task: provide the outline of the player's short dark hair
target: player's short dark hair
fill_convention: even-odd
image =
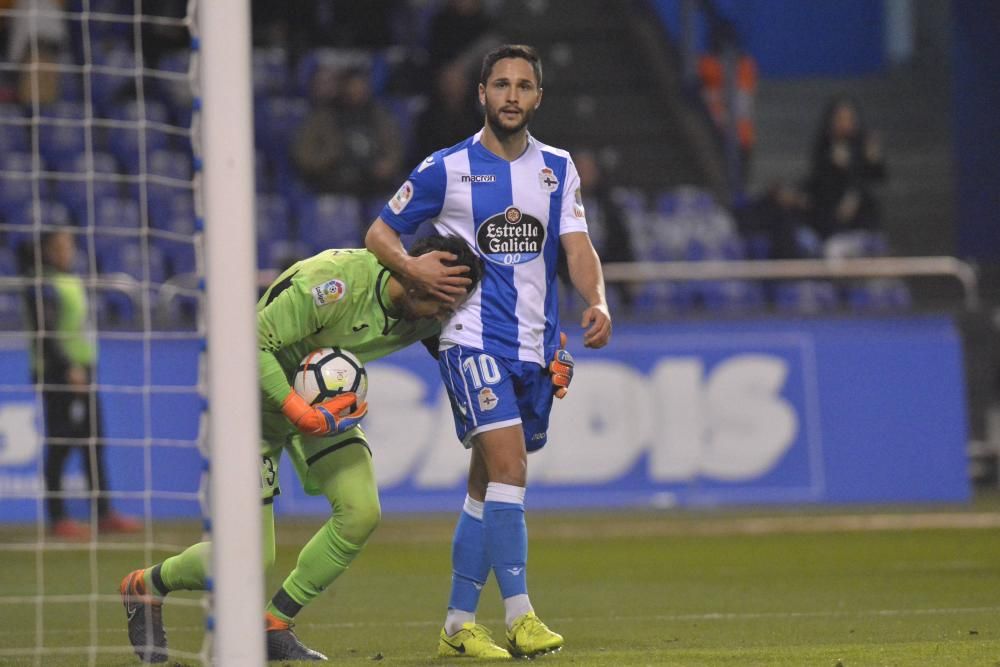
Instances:
[[[482,277],[484,270],[483,261],[461,237],[450,235],[445,235],[434,234],[417,240],[408,251],[411,256],[416,257],[434,251],[445,251],[456,255],[456,259],[444,263],[449,266],[465,266],[470,269],[464,276],[469,278],[471,282],[467,287],[467,292],[471,294],[477,287]]]
[[[529,62],[533,69],[538,87],[542,87],[542,66],[540,56],[535,48],[525,44],[506,44],[495,48],[486,54],[483,59],[480,77],[480,84],[486,84],[496,62],[506,58],[520,58]]]

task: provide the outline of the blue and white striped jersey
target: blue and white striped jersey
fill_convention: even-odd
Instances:
[[[480,143],[482,131],[458,144],[430,155],[418,166],[381,212],[381,219],[400,234],[412,234],[422,222],[433,219],[439,233],[461,236],[485,259],[486,270],[480,287],[446,324],[441,335],[442,348],[457,344],[479,349],[498,356],[543,364],[558,346],[557,263],[560,235],[570,232],[588,232],[577,171],[567,151],[545,145],[529,135],[527,150],[510,163],[492,153]]]

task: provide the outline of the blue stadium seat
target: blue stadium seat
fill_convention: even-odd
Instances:
[[[78,155],[86,150],[86,137],[88,129],[85,125],[85,110],[82,104],[70,102],[59,102],[41,107],[38,120],[39,124],[39,151],[47,164],[60,164],[74,159]]]
[[[0,154],[0,212],[8,222],[15,222],[10,218],[21,214],[26,203],[31,201],[33,194],[33,183],[32,176],[33,162],[31,154],[10,152]],[[43,188],[42,194],[45,194],[44,182],[40,182],[39,186]]]
[[[837,309],[839,305],[839,299],[835,285],[831,282],[819,280],[784,281],[775,286],[773,296],[775,308],[780,311],[804,314],[816,314],[830,312]]]
[[[184,151],[170,150],[155,150],[149,153],[147,160],[148,174],[157,178],[147,180],[146,185],[147,196],[151,206],[163,206],[174,197],[178,195],[186,195],[192,198],[192,165],[190,155]]]
[[[13,104],[0,104],[0,156],[12,152],[30,152],[30,131],[24,111],[20,106]]]
[[[287,162],[289,147],[296,131],[304,120],[309,110],[309,106],[305,98],[276,96],[260,100],[255,108],[255,134],[257,147],[263,150],[271,160]]]
[[[107,235],[102,243],[98,245],[98,265],[101,274],[124,273],[140,281],[145,279],[147,271],[149,280],[155,283],[162,283],[166,277],[166,268],[162,250],[154,245],[145,243],[128,237]]]
[[[150,224],[153,228],[175,232],[180,234],[189,235],[194,233],[195,214],[193,194],[190,190],[175,191],[168,196],[148,200],[148,212]]]
[[[289,92],[290,71],[288,65],[288,54],[284,48],[254,48],[252,56],[252,71],[253,93],[255,98],[263,99],[274,96],[282,96]]]
[[[192,111],[193,95],[190,83],[186,77],[190,64],[190,53],[185,48],[162,55],[157,63],[157,71],[166,73],[184,75],[184,78],[171,78],[161,75],[156,79],[154,88],[158,98],[164,102],[168,108],[173,122],[180,127],[190,127]]]
[[[0,294],[0,330],[5,331],[23,331],[25,326],[24,299],[20,293],[7,291],[2,291]]]
[[[279,195],[258,194],[256,198],[256,216],[257,236],[259,240],[266,242],[285,240],[290,237],[290,214],[288,205],[285,199]]]
[[[142,223],[139,203],[134,200],[112,196],[110,197],[103,197],[95,202],[95,226],[105,228],[111,227],[133,229],[138,233]]]
[[[908,310],[912,304],[912,298],[909,290],[905,283],[897,279],[876,279],[850,285],[846,288],[845,299],[849,308],[854,311],[862,313],[881,312],[899,312]]]
[[[164,259],[167,278],[180,274],[195,272],[197,267],[195,249],[192,239],[180,240],[153,237],[152,242]]]
[[[138,174],[143,167],[141,151],[145,151],[147,162],[146,169],[150,169],[149,160],[152,153],[168,147],[169,139],[164,131],[145,124],[152,123],[165,124],[169,122],[169,116],[166,106],[162,103],[150,100],[141,105],[134,101],[115,107],[109,117],[124,124],[110,127],[107,134],[108,147],[118,160],[124,171],[129,174]]]
[[[283,269],[292,263],[311,255],[310,248],[305,243],[295,240],[283,240],[285,241],[258,242],[258,268]]]
[[[20,275],[20,270],[16,254],[16,246],[9,243],[7,247],[0,247],[0,276],[10,277]]]
[[[356,197],[344,195],[323,195],[304,199],[297,213],[299,238],[308,245],[313,253],[330,248],[347,248],[360,247],[362,242],[362,204]]]
[[[67,173],[65,177],[53,177],[56,197],[69,208],[78,224],[88,224],[88,197],[92,196],[95,201],[103,198],[120,196],[121,192],[120,184],[117,180],[118,165],[113,156],[107,153],[94,153],[92,164],[87,158],[87,154],[78,154],[76,158],[61,166],[60,171]],[[69,175],[92,174],[88,179],[69,178]]]
[[[123,43],[108,50],[97,50],[93,58],[95,69],[90,73],[91,96],[94,107],[104,116],[112,116],[120,99],[130,99],[135,97],[135,83],[136,59],[133,51]]]

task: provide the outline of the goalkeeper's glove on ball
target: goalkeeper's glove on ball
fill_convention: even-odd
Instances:
[[[352,392],[347,392],[312,406],[292,389],[282,404],[282,412],[300,432],[306,435],[317,437],[339,434],[357,425],[366,414],[368,407],[367,402],[357,403],[357,395]]]
[[[554,386],[554,395],[558,398],[563,398],[566,394],[573,377],[575,363],[571,353],[565,349],[567,340],[566,334],[560,331],[560,348],[556,350],[553,358],[548,367],[550,373],[551,381]]]

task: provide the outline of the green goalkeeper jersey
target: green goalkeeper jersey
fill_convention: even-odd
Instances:
[[[257,317],[261,387],[264,409],[278,410],[288,393],[299,362],[310,352],[321,347],[340,347],[350,351],[365,363],[440,333],[440,323],[433,319],[407,321],[390,316],[391,303],[388,296],[389,270],[382,266],[373,254],[363,249],[335,249],[325,251],[296,263],[280,275],[257,303]]]

